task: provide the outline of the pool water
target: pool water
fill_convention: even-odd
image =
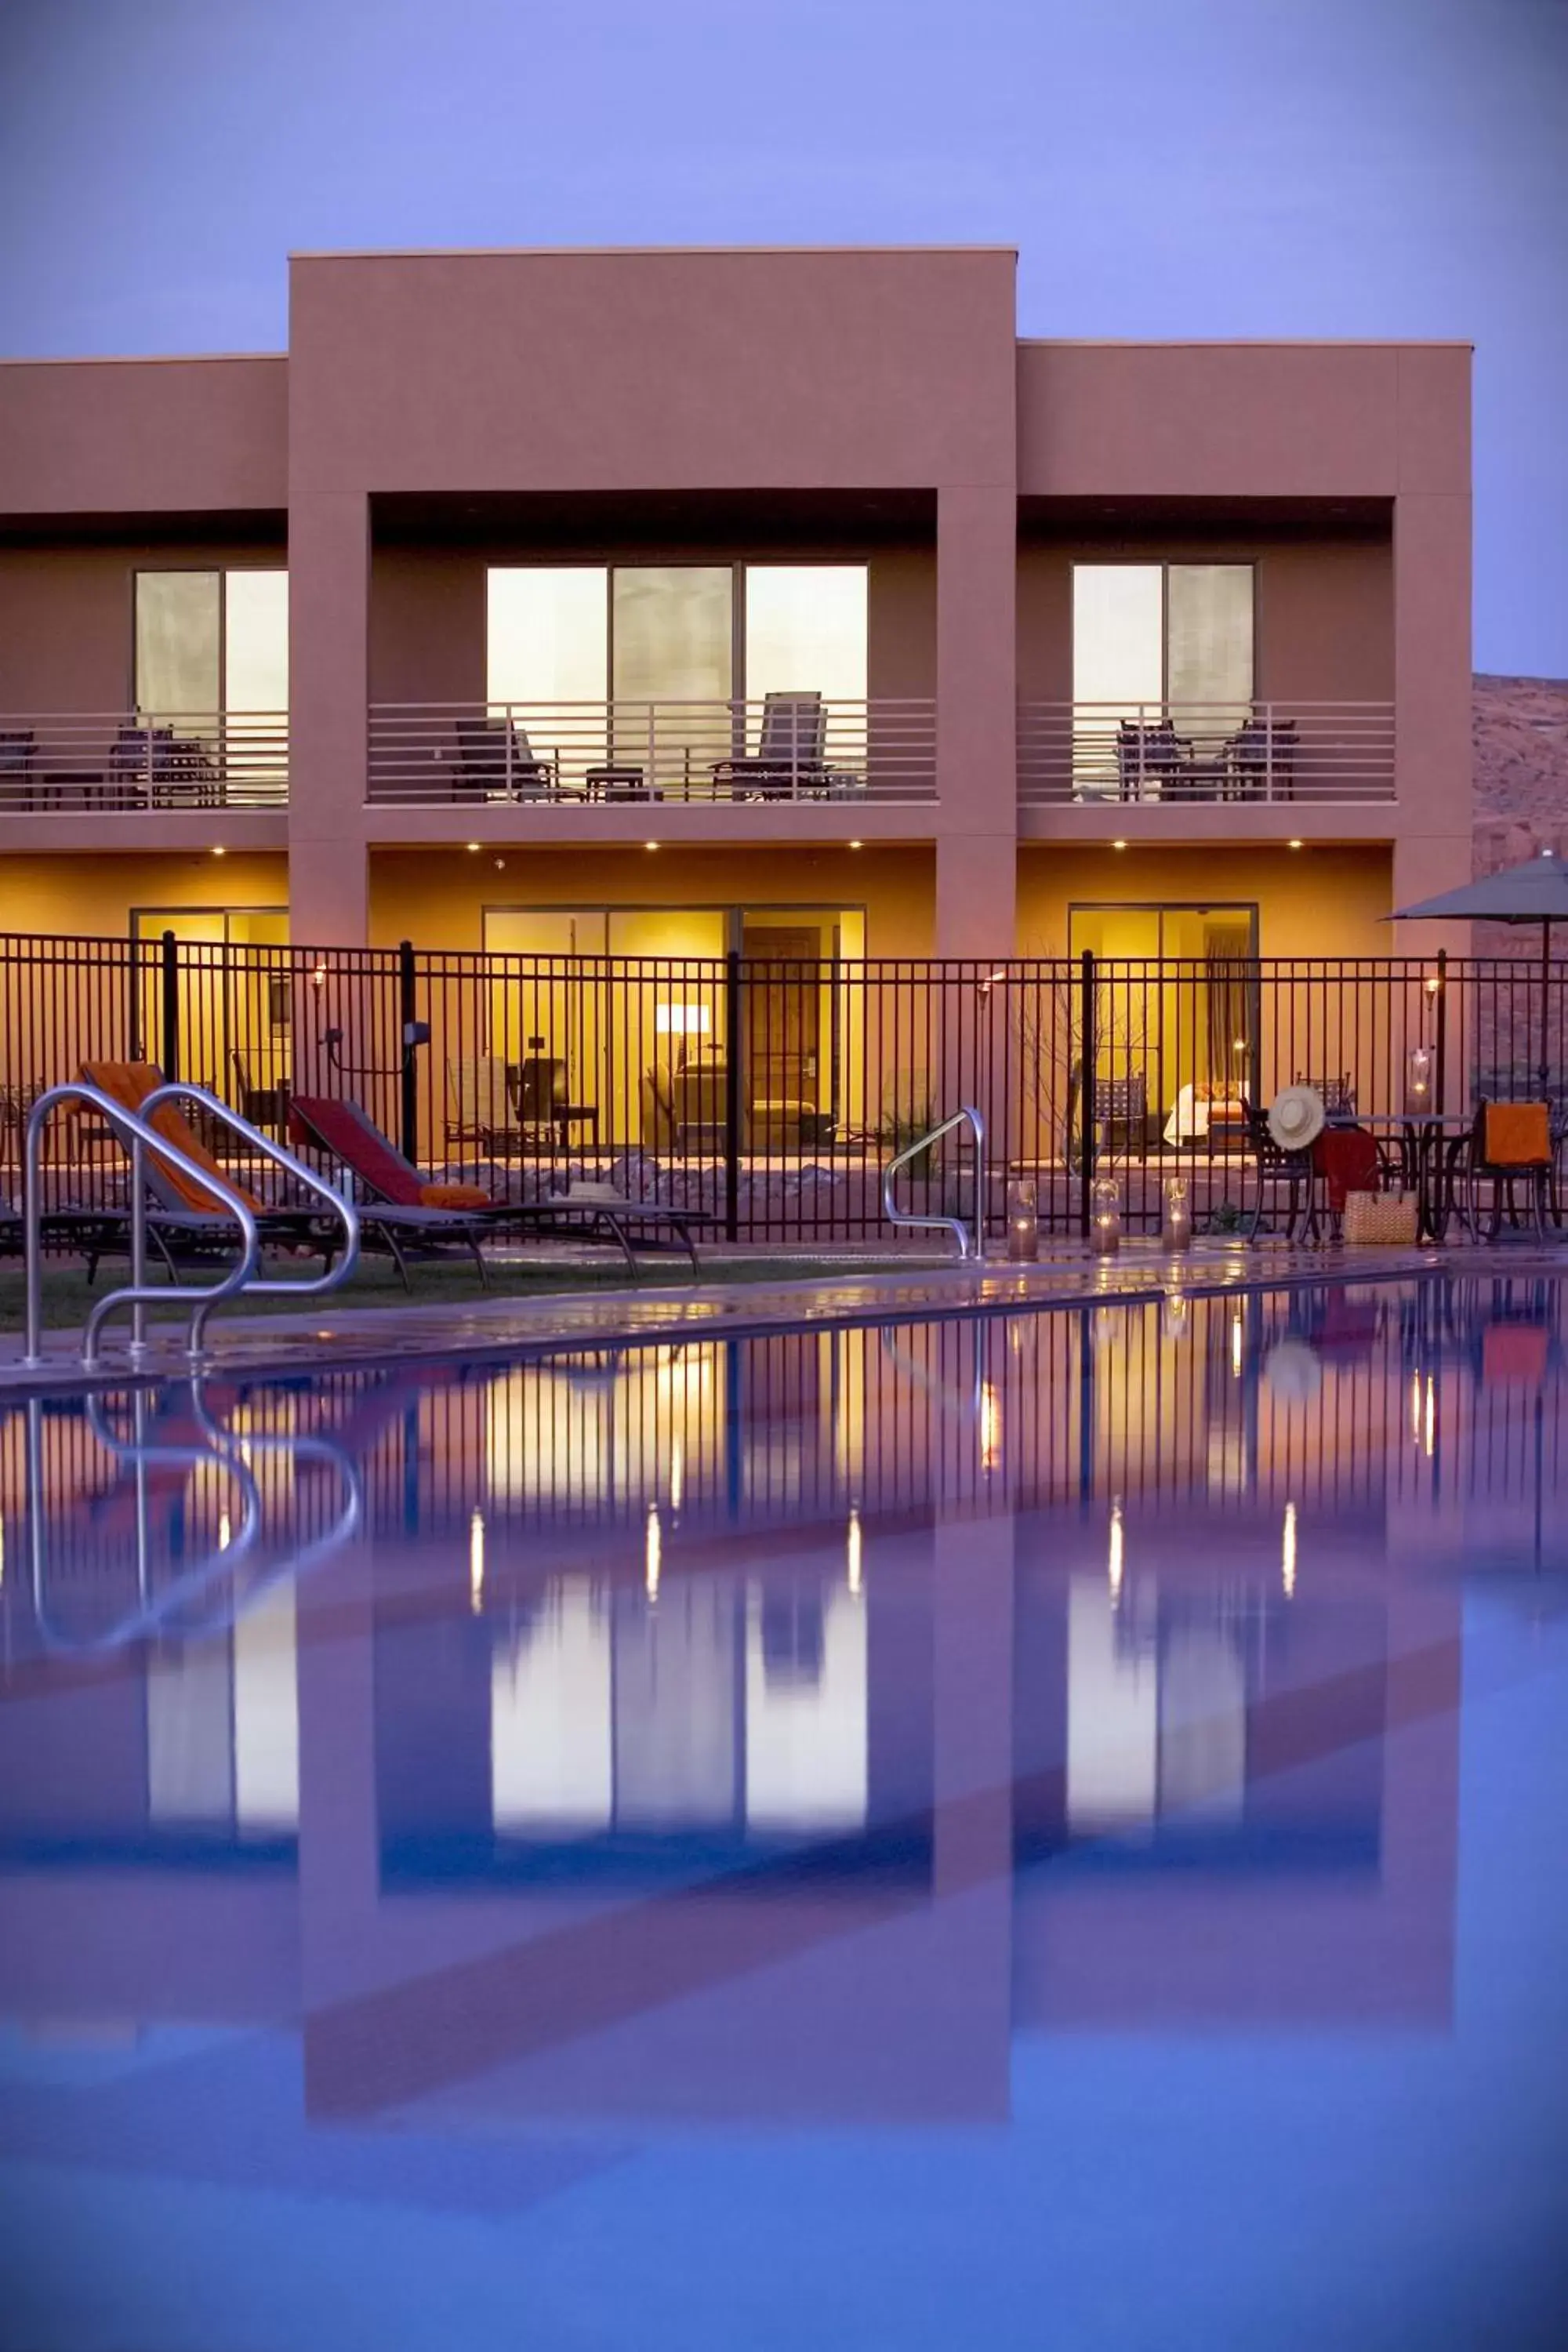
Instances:
[[[1512,2347],[1568,2342],[1568,1318],[1557,1283],[1489,1274],[589,1352],[47,1398],[0,1412],[0,2342],[5,2352],[221,2352],[759,2347]]]

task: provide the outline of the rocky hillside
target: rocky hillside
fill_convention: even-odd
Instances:
[[[1473,682],[1473,706],[1475,870],[1479,873],[1516,862],[1547,845],[1568,856],[1568,680],[1478,675]]]

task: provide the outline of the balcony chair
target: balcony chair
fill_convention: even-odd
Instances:
[[[36,771],[37,747],[35,730],[30,728],[0,730],[0,809],[31,808],[35,803],[34,782]]]
[[[1173,721],[1168,719],[1148,724],[1126,719],[1120,721],[1117,741],[1117,758],[1120,795],[1123,801],[1137,802],[1146,799],[1170,799],[1183,796],[1192,746],[1188,740],[1177,734]]]
[[[1237,798],[1286,800],[1295,797],[1295,776],[1298,747],[1296,720],[1256,717],[1247,719],[1226,746],[1230,794]]]
[[[826,713],[820,692],[777,692],[765,695],[756,754],[736,754],[712,764],[711,772],[715,791],[728,786],[732,797],[794,797],[803,792],[814,798],[822,798],[839,779],[831,775],[825,762]]]
[[[458,751],[458,776],[454,798],[552,799],[560,791],[558,761],[553,755],[535,753],[524,728],[505,718],[465,717],[454,721]]]

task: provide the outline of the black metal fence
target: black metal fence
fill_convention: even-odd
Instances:
[[[1195,1221],[1222,1226],[1250,1212],[1260,1179],[1247,1116],[1288,1083],[1311,1083],[1341,1115],[1397,1120],[1415,1101],[1461,1118],[1480,1097],[1565,1100],[1563,967],[1525,960],[1031,960],[988,963],[742,957],[616,959],[390,949],[340,950],[191,943],[166,934],[157,941],[0,937],[0,1191],[17,1196],[26,1112],[41,1090],[98,1061],[145,1062],[210,1088],[261,1129],[287,1136],[294,1096],[352,1096],[423,1170],[479,1180],[510,1198],[535,1198],[588,1176],[716,1214],[729,1237],[759,1244],[890,1242],[882,1203],[883,1167],[961,1102],[980,1107],[989,1130],[984,1214],[1000,1231],[1009,1179],[1033,1180],[1045,1232],[1084,1230],[1096,1177],[1113,1176],[1131,1230],[1154,1227],[1171,1176],[1186,1178]],[[69,1110],[52,1125],[44,1178],[51,1200],[102,1203],[123,1183],[123,1155],[95,1117]],[[929,1213],[967,1213],[975,1202],[973,1150],[958,1142],[918,1153],[899,1184],[903,1204]],[[215,1129],[212,1146],[265,1199],[278,1175]]]

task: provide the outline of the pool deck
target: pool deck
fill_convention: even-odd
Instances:
[[[1079,1244],[1058,1244],[1033,1265],[998,1260],[914,1264],[907,1270],[823,1273],[820,1262],[802,1279],[705,1286],[700,1281],[390,1307],[334,1307],[308,1315],[252,1317],[215,1323],[202,1369],[215,1374],[348,1367],[403,1359],[513,1357],[686,1339],[892,1321],[910,1322],[1150,1300],[1178,1292],[1193,1297],[1235,1289],[1278,1289],[1333,1280],[1384,1284],[1442,1269],[1498,1277],[1562,1273],[1568,1265],[1568,1248],[1521,1242],[1494,1248],[1317,1247],[1205,1240],[1174,1255],[1156,1242],[1129,1242],[1113,1259],[1094,1259]],[[131,1370],[120,1330],[101,1368],[86,1375],[79,1361],[79,1332],[63,1328],[45,1334],[45,1364],[25,1368],[20,1333],[0,1335],[0,1395],[124,1382]],[[166,1379],[189,1373],[181,1321],[158,1319],[154,1309],[139,1377]]]

